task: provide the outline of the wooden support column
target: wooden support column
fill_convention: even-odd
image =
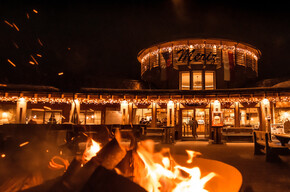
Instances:
[[[239,102],[235,102],[235,106],[234,104],[235,108],[234,109],[235,123],[235,127],[240,127],[240,122],[239,107]]]
[[[128,106],[128,102],[125,100],[120,103],[121,107],[122,119],[122,125],[128,124],[129,122]]]
[[[129,124],[133,124],[133,104],[134,103],[130,102],[128,108],[129,120]]]
[[[27,105],[27,101],[23,98],[21,98],[17,101],[16,114],[16,123],[23,124],[25,124],[26,116]]]
[[[174,111],[175,109],[175,105],[173,101],[169,101],[167,104],[167,126],[175,126],[175,115]]]
[[[152,119],[151,126],[152,128],[156,128],[157,126],[157,105],[154,101],[152,104]]]

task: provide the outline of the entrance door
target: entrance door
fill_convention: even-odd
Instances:
[[[198,137],[201,138],[205,138],[209,136],[209,109],[201,108],[196,108],[195,111],[195,118],[198,123],[197,132]]]
[[[192,132],[191,128],[189,124],[189,122],[194,116],[194,109],[183,109],[182,112],[182,136],[185,137],[192,137]]]

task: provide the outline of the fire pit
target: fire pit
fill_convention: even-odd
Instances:
[[[144,140],[137,143],[133,138],[128,146],[123,145],[122,139],[120,134],[117,130],[114,137],[110,135],[106,138],[102,138],[102,143],[98,143],[98,140],[95,141],[87,135],[88,140],[84,147],[83,152],[78,155],[69,163],[62,153],[58,156],[53,156],[47,165],[52,169],[65,172],[54,179],[45,182],[39,181],[35,188],[35,182],[30,188],[27,182],[25,188],[21,188],[21,182],[19,182],[19,187],[12,190],[9,187],[9,181],[5,183],[0,189],[4,191],[16,191],[26,189],[25,192],[39,191],[43,192],[48,191],[78,191],[82,192],[91,191],[124,191],[128,192],[143,191],[157,192],[208,191],[239,191],[242,181],[242,177],[238,170],[231,166],[221,162],[199,158],[193,158],[200,153],[187,150],[188,156],[182,155],[171,155],[169,149],[164,148],[159,151],[155,151],[155,145],[153,141],[149,140]],[[11,190],[4,190],[6,186]],[[36,178],[42,178],[41,176]]]
[[[187,157],[183,155],[173,155],[173,156],[177,163],[178,163],[183,166],[194,167],[199,167],[201,172],[201,177],[205,176],[206,175],[211,172],[213,172],[217,175],[207,182],[204,188],[209,191],[220,192],[230,192],[239,191],[241,187],[242,183],[242,176],[240,172],[234,167],[232,166],[219,161],[201,158],[195,158],[191,164],[187,164],[186,161]]]

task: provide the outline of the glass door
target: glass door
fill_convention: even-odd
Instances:
[[[198,124],[196,131],[199,138],[205,138],[209,136],[209,114],[209,109],[201,108],[196,108],[195,111],[195,118]]]
[[[192,126],[190,126],[190,119],[191,121],[193,117],[194,119],[194,109],[185,109],[187,110],[182,110],[182,136],[185,137],[190,137],[194,136],[192,134]]]

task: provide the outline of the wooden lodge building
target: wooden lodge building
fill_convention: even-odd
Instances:
[[[163,43],[152,46],[139,52],[137,59],[141,64],[141,78],[150,84],[155,89],[117,89],[83,88],[74,93],[63,92],[53,87],[0,85],[0,124],[26,124],[30,123],[45,124],[61,124],[74,123],[84,125],[130,125],[141,124],[146,125],[148,129],[165,129],[169,127],[174,128],[176,139],[192,137],[192,132],[189,120],[196,120],[198,138],[210,138],[214,126],[222,126],[224,135],[249,136],[254,129],[281,132],[288,132],[290,116],[290,87],[264,87],[238,88],[244,87],[258,76],[258,61],[261,55],[260,51],[251,45],[234,41],[221,39],[186,39]]]

